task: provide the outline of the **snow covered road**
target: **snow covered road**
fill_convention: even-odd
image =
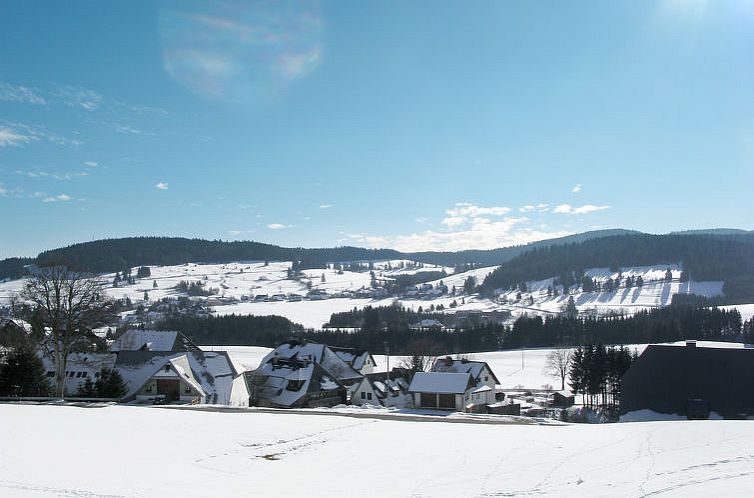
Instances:
[[[0,497],[123,497],[288,496],[477,497],[538,495],[549,496],[678,496],[741,495],[754,493],[754,423],[743,421],[661,422],[625,424],[545,426],[420,423],[323,416],[314,417],[255,413],[220,413],[117,406],[102,408],[0,405]]]

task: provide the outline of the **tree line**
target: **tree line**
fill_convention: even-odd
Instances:
[[[668,235],[630,234],[589,240],[576,244],[554,245],[533,249],[510,260],[488,275],[480,287],[480,292],[490,296],[497,288],[510,289],[515,288],[523,282],[556,277],[560,285],[567,287],[584,284],[584,273],[586,269],[596,267],[607,267],[615,271],[622,267],[661,264],[682,264],[684,279],[725,281],[725,294],[733,302],[741,302],[754,297],[754,253],[754,235],[725,236],[672,234]]]

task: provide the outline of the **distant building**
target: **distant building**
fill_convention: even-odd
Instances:
[[[754,349],[723,347],[697,347],[696,341],[687,341],[686,345],[649,345],[623,376],[620,408],[623,415],[640,410],[650,410],[659,414],[669,414],[685,416],[691,419],[705,419],[713,414],[732,419],[754,416]]]

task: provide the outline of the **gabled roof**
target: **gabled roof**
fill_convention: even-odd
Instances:
[[[363,375],[357,371],[336,355],[328,346],[319,343],[293,340],[289,340],[280,345],[263,358],[261,364],[263,365],[275,359],[302,360],[308,360],[318,364],[338,380],[346,382],[360,379]]]
[[[185,348],[181,348],[182,344],[177,340],[180,333],[176,331],[165,331],[151,330],[131,329],[126,331],[114,341],[110,348],[112,352],[127,351],[154,351],[167,352],[185,350]]]
[[[500,383],[492,370],[486,362],[462,359],[454,359],[446,357],[437,359],[430,370],[433,372],[460,373],[470,373],[475,380],[479,378],[485,366],[495,381],[496,385]]]
[[[117,354],[117,359],[114,366],[122,376],[127,386],[127,393],[123,398],[128,398],[132,396],[151,378],[169,363],[189,383],[195,383],[201,388],[197,391],[204,393],[218,404],[229,404],[233,380],[238,375],[226,352],[207,352],[199,351],[177,352],[129,351],[122,351]]]
[[[262,402],[271,406],[286,407],[296,406],[306,394],[311,393],[339,389],[344,386],[318,364],[307,359],[300,360],[295,359],[275,359],[264,363],[254,371],[245,373],[247,380],[256,403]]]
[[[376,365],[374,358],[368,351],[369,350],[333,347],[329,348],[342,360],[354,368],[355,370],[360,371],[364,366],[364,364],[368,358],[371,358],[373,365]]]
[[[463,394],[470,388],[474,386],[470,373],[450,373],[428,372],[417,372],[414,376],[409,388],[409,392],[421,392],[451,394]]]

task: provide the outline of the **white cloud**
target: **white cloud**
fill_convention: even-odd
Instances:
[[[5,196],[9,194],[11,192],[6,188],[4,186],[4,184],[0,183],[0,196]]]
[[[462,217],[454,216],[452,217],[447,217],[442,220],[443,224],[449,227],[453,227],[461,225],[465,223],[466,222],[466,218]]]
[[[71,173],[70,172],[64,173],[50,173],[43,171],[37,171],[15,170],[16,174],[30,178],[50,178],[61,181],[69,181],[75,178],[78,178],[88,176],[88,172],[84,171]]]
[[[44,197],[42,201],[43,203],[60,202],[65,202],[73,200],[74,199],[70,196],[66,194],[59,194],[61,195],[54,196],[50,196]]]
[[[609,204],[600,206],[588,204],[579,207],[573,206],[569,204],[562,204],[555,207],[553,211],[554,213],[574,215],[582,214],[586,214],[599,211],[605,210],[610,208]]]
[[[28,134],[24,134],[16,130],[6,127],[0,127],[0,147],[13,146],[19,145],[33,141],[38,140],[36,136]]]
[[[158,189],[163,190],[167,190],[169,187],[168,183],[164,182],[160,182],[155,185],[155,187]]]
[[[98,162],[92,161],[87,161],[83,163],[86,166],[91,168],[95,168],[98,166]]]
[[[91,90],[83,88],[69,86],[58,89],[55,94],[64,104],[70,107],[77,107],[89,111],[96,110],[101,104],[104,98],[99,94]]]
[[[577,183],[571,190],[571,192],[576,193],[580,192],[582,189],[582,187],[580,183]]]
[[[536,205],[526,205],[519,208],[519,212],[525,213],[529,213],[533,212],[540,213],[549,211],[549,204],[541,203]]]
[[[488,207],[479,206],[469,203],[456,203],[454,207],[446,210],[446,216],[441,222],[448,227],[456,227],[468,223],[472,223],[481,216],[485,215],[490,216],[502,216],[510,212],[511,208],[502,206]]]
[[[426,222],[427,220],[427,218],[425,217],[416,217],[415,220],[416,223],[422,224]]]
[[[332,207],[332,205],[330,204],[322,204],[318,206],[320,207],[318,208],[323,209],[328,209]]]
[[[0,100],[4,101],[39,105],[43,105],[47,104],[46,100],[39,94],[37,90],[28,87],[0,82]]]
[[[268,224],[267,227],[268,228],[272,230],[276,230],[288,228],[286,225],[278,223],[271,223],[273,224]]]
[[[454,217],[460,216],[464,217],[469,216],[475,217],[481,215],[488,215],[501,216],[510,212],[512,208],[506,207],[483,207],[468,203],[456,203],[455,207],[447,210],[446,212],[449,216]]]
[[[113,123],[113,126],[118,133],[125,134],[142,134],[142,130],[132,127],[133,126],[117,123]]]

